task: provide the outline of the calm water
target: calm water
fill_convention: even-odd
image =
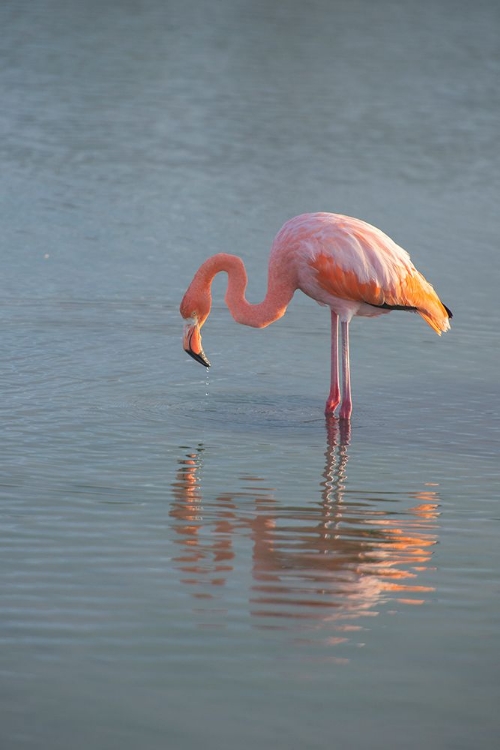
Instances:
[[[7,750],[85,748],[322,750],[329,747],[487,749],[496,745],[499,728],[499,464],[500,442],[498,306],[500,13],[498,2],[330,0],[263,2],[180,0],[7,2],[0,6],[1,49],[2,341],[0,424],[0,745]],[[264,297],[267,255],[274,234],[289,216],[314,209],[353,214],[378,225],[403,245],[455,313],[452,332],[440,339],[416,316],[400,314],[352,322],[354,412],[350,430],[322,417],[329,379],[329,314],[298,293],[284,319],[262,332],[235,325],[223,304],[224,279],[214,283],[215,305],[203,337],[211,374],[183,354],[178,303],[200,261],[220,249],[242,255],[250,275],[249,298]]]

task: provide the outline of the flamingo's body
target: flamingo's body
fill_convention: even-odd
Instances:
[[[297,216],[285,223],[273,242],[269,261],[268,288],[264,301],[254,305],[245,300],[247,277],[243,261],[236,256],[222,253],[210,257],[198,269],[181,303],[180,310],[185,320],[184,349],[202,365],[211,366],[202,349],[200,330],[209,314],[211,306],[211,282],[218,272],[225,271],[228,275],[228,285],[225,300],[234,319],[240,323],[261,329],[283,316],[295,291],[299,289],[319,303],[330,307],[332,328],[331,345],[331,385],[325,413],[332,414],[340,403],[340,418],[349,418],[352,410],[349,363],[349,323],[353,316],[374,317],[398,308],[417,312],[439,335],[450,328],[451,313],[441,302],[433,288],[412,264],[408,253],[377,228],[355,218],[329,213],[314,213]],[[342,395],[340,391],[338,360],[338,323],[340,319],[342,335]]]

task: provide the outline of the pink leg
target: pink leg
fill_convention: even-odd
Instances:
[[[342,341],[342,401],[339,416],[344,419],[349,419],[352,412],[352,403],[350,379],[349,346],[349,323],[342,321],[341,323]]]
[[[338,359],[338,315],[331,309],[331,383],[329,395],[326,403],[325,410],[325,415],[333,414],[340,402],[339,374]]]

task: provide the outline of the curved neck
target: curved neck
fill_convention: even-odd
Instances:
[[[237,323],[259,328],[265,327],[283,316],[296,288],[290,276],[270,262],[268,274],[268,287],[264,300],[258,304],[252,304],[247,301],[245,295],[248,279],[243,261],[237,256],[224,253],[220,253],[211,257],[204,262],[193,279],[193,284],[200,282],[201,286],[210,288],[213,279],[218,272],[226,272],[228,276],[228,283],[225,300],[231,314]]]

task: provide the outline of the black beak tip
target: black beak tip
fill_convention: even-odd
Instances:
[[[198,354],[188,349],[185,349],[186,353],[190,355],[195,361],[201,364],[207,368],[209,368],[211,365],[209,361],[203,351]]]

